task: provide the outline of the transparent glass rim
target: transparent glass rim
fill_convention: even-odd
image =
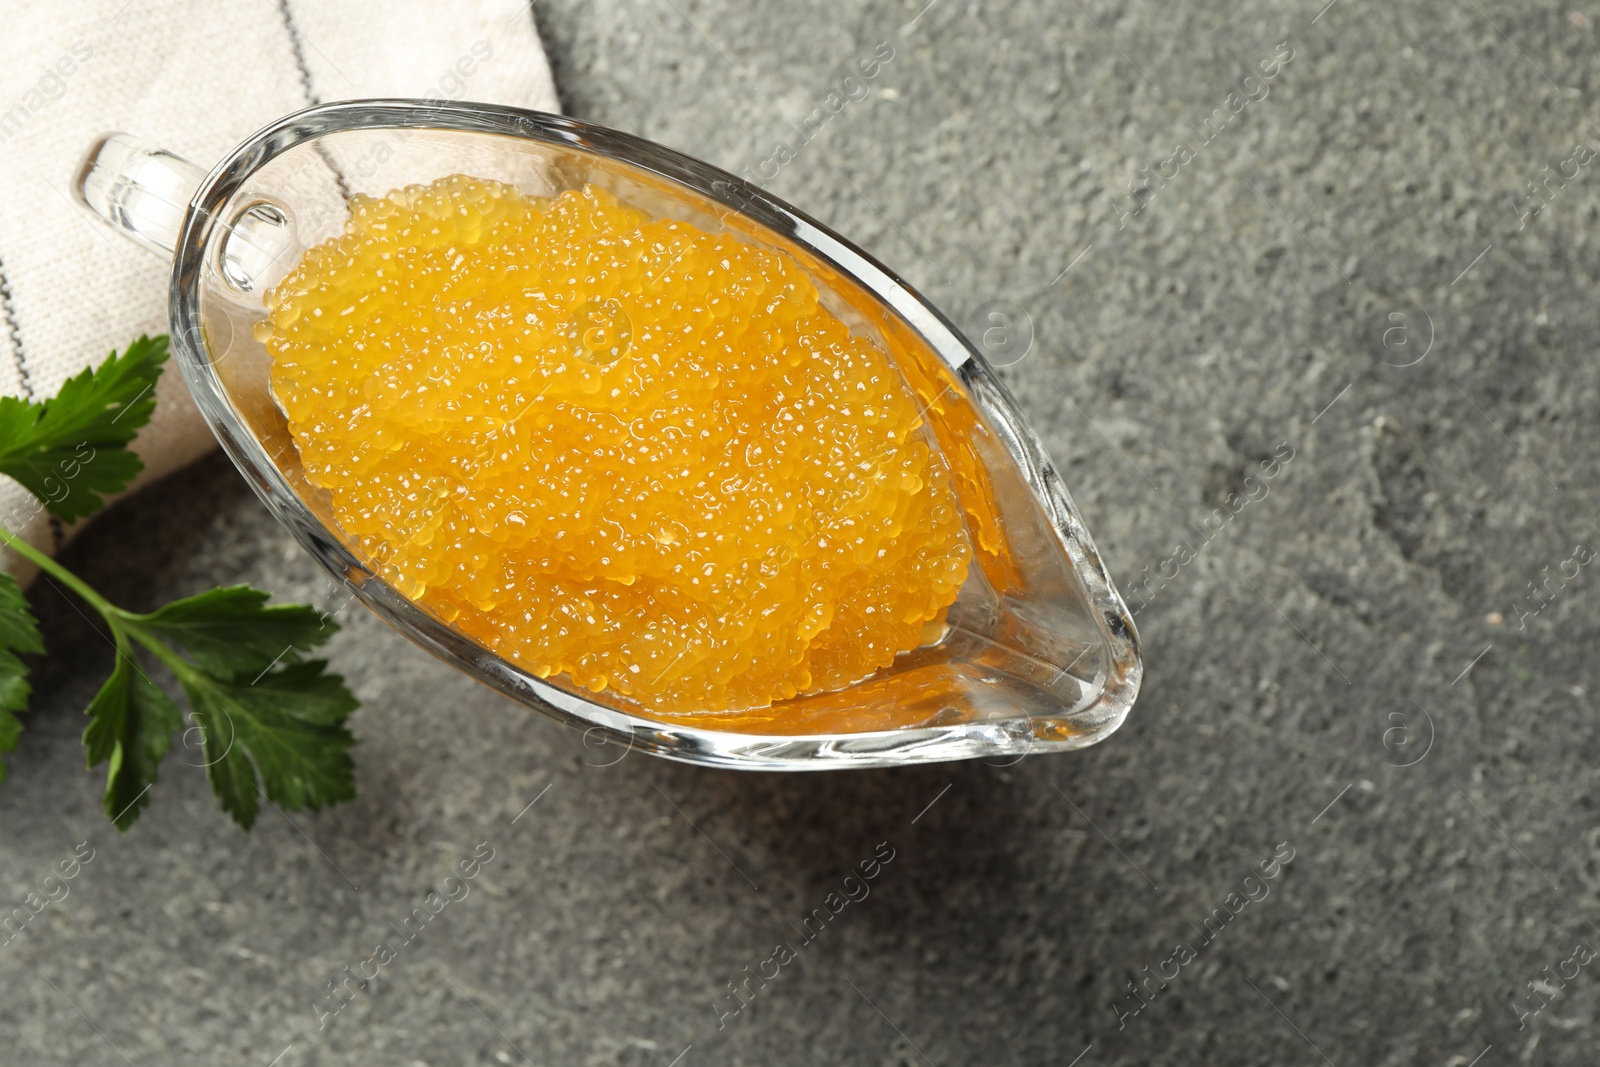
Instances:
[[[486,103],[386,99],[337,102],[310,107],[274,122],[243,142],[208,174],[190,201],[176,250],[170,287],[171,339],[178,363],[202,416],[264,504],[324,569],[398,632],[437,657],[512,699],[585,732],[585,745],[615,744],[681,762],[773,771],[907,765],[973,758],[1013,758],[1092,745],[1119,727],[1138,692],[1142,671],[1137,630],[1042,443],[985,360],[944,315],[890,269],[816,220],[731,173],[642,138],[563,116]],[[231,199],[260,167],[296,146],[334,132],[365,130],[441,130],[510,136],[615,160],[679,185],[792,241],[878,298],[916,332],[961,381],[971,402],[989,418],[1033,487],[1081,582],[1109,657],[1106,682],[1096,702],[1049,719],[1071,725],[1070,736],[1039,737],[1026,718],[865,732],[790,736],[726,732],[650,720],[584,699],[535,676],[486,650],[404,597],[364,563],[304,504],[231,402],[205,348],[201,310],[203,257]]]

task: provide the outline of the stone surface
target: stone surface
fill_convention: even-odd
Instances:
[[[53,650],[0,800],[0,889],[9,908],[84,841],[96,851],[68,893],[0,949],[0,1060],[31,1064],[942,1064],[1590,1064],[1599,1039],[1600,964],[1555,978],[1577,943],[1600,943],[1595,644],[1600,635],[1600,572],[1588,565],[1537,602],[1528,589],[1600,537],[1596,168],[1571,162],[1575,145],[1593,146],[1595,11],[1520,2],[1165,5],[1142,0],[898,3],[555,2],[536,8],[569,110],[753,174],[881,40],[894,58],[769,181],[770,188],[862,243],[962,321],[996,300],[1032,325],[1032,347],[1003,372],[1053,452],[1113,572],[1139,608],[1149,673],[1127,726],[1097,749],[999,767],[970,763],[884,773],[783,777],[708,771],[606,751],[454,674],[353,608],[331,652],[360,695],[357,802],[236,830],[177,751],[134,831],[120,838],[98,810],[99,776],[83,771],[79,713],[109,665],[109,646],[52,585],[33,590]],[[67,553],[71,564],[131,606],[237,579],[326,603],[332,590],[222,459],[209,460],[108,513]],[[480,842],[495,851],[471,886],[319,1032],[314,1003]],[[883,841],[895,852],[879,877],[735,1016],[727,994]],[[1250,887],[1265,891],[1207,943],[1202,920]],[[1248,105],[1241,85],[1283,43],[1293,55]],[[1256,498],[1208,537],[1202,525],[1231,491]],[[1179,969],[1145,1007],[1127,983]],[[1279,847],[1294,857],[1267,883],[1245,882]],[[1244,478],[1278,449],[1293,456],[1268,483]],[[1527,185],[1563,168],[1536,219]],[[1166,965],[1181,940],[1197,958]]]

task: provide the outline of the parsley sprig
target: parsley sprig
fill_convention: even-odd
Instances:
[[[112,673],[86,709],[90,720],[83,737],[89,767],[108,765],[104,807],[118,828],[126,831],[146,804],[174,732],[184,729],[184,715],[170,694],[145,669],[149,659],[167,668],[185,698],[210,782],[224,809],[247,830],[254,824],[262,795],[278,807],[314,809],[354,797],[352,738],[344,723],[358,702],[323,660],[302,658],[338,631],[334,621],[306,604],[269,605],[269,594],[244,585],[213,589],[141,614],[114,605],[72,572],[0,525],[0,541],[69,589],[99,614],[108,628],[116,656]],[[124,352],[69,380],[55,397],[42,402],[0,397],[0,472],[22,483],[57,517],[69,521],[91,514],[142,470],[142,462],[127,446],[155,409],[154,387],[167,355],[167,338],[140,337]],[[45,652],[37,624],[14,577],[0,571],[0,754],[16,749],[30,690],[23,655]]]

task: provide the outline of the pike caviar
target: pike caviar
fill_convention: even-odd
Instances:
[[[499,183],[458,175],[377,198],[355,196],[345,233],[313,248],[268,297],[269,318],[258,330],[272,358],[271,381],[311,483],[327,491],[339,526],[395,588],[489,649],[543,678],[562,673],[582,688],[617,691],[659,713],[739,711],[854,683],[939,632],[973,553],[947,466],[923,425],[923,409],[888,356],[821,305],[816,287],[789,256],[681,222],[649,217],[593,186],[541,200]]]

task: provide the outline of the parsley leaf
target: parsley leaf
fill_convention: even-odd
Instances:
[[[103,495],[121,491],[143,468],[143,462],[126,446],[149,420],[155,405],[154,387],[167,356],[167,337],[139,337],[121,356],[114,352],[99,366],[68,379],[54,398],[37,403],[17,397],[0,397],[0,471],[21,483],[61,519],[69,522],[93,513],[103,505]]]
[[[354,767],[347,750],[355,743],[343,721],[358,704],[338,676],[326,674],[324,661],[307,661],[266,674],[258,682],[228,681],[200,672],[183,680],[195,721],[203,732],[208,775],[221,804],[246,830],[253,824],[258,808],[257,791],[285,807],[314,809],[354,797]]]
[[[203,670],[223,676],[246,675],[252,679],[282,660],[324,642],[338,627],[309,604],[267,605],[269,594],[245,585],[215,589],[170,603],[139,619],[140,626],[178,644]]]
[[[104,808],[120,831],[128,829],[148,800],[148,790],[156,782],[157,766],[170,747],[172,731],[182,729],[182,716],[176,705],[143,671],[125,640],[119,639],[114,671],[91,702],[86,712],[92,719],[83,736],[89,768],[109,761]]]
[[[104,804],[115,825],[126,831],[146,804],[160,764],[185,721],[178,705],[143,669],[141,654],[151,655],[171,671],[185,695],[213,790],[229,813],[247,830],[254,824],[262,794],[279,807],[314,809],[354,797],[353,737],[344,724],[358,702],[323,660],[301,660],[301,654],[325,643],[339,627],[311,606],[268,604],[269,594],[245,585],[217,588],[139,615],[112,604],[71,571],[0,525],[0,542],[56,579],[94,608],[109,627],[117,650],[114,670],[86,709],[90,720],[83,737],[89,766],[108,765]],[[0,396],[0,472],[21,482],[62,520],[91,514],[143,468],[127,445],[148,421],[156,403],[153,390],[167,355],[167,338],[139,338],[124,353],[70,379],[55,398],[39,403]],[[0,571],[0,755],[15,749],[30,686],[19,653],[43,653],[43,644],[15,579]]]
[[[283,807],[316,809],[354,796],[353,764],[347,751],[355,742],[343,723],[358,704],[338,675],[327,673],[325,660],[300,661],[298,654],[325,643],[338,629],[337,624],[308,605],[271,605],[267,594],[246,585],[216,589],[169,604],[145,616],[125,615],[122,622],[132,636],[171,667],[185,691],[202,743],[208,776],[222,806],[243,826],[250,829],[258,811],[258,792]],[[187,658],[177,657],[161,640],[179,645]]]
[[[16,714],[25,710],[30,690],[25,666],[16,653],[43,653],[44,647],[35,622],[17,582],[8,574],[0,571],[0,753],[12,752],[17,746],[22,725]],[[0,783],[6,779],[6,769],[4,762],[0,760]]]

